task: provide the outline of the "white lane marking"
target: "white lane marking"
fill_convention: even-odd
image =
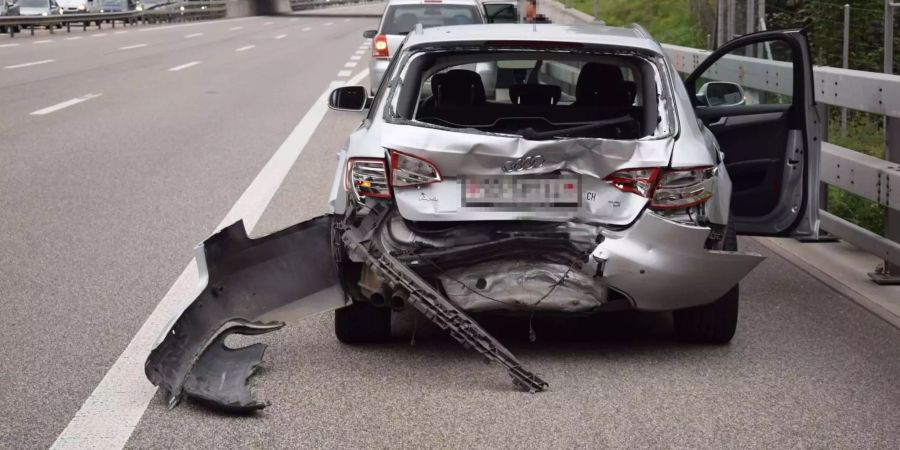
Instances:
[[[246,46],[235,49],[236,52],[242,52],[250,49],[255,48],[255,45],[250,45]]]
[[[275,38],[274,39],[278,40],[283,39],[288,36],[285,34],[280,34],[282,35],[275,36]]]
[[[337,77],[347,77],[351,75],[353,71],[349,70],[342,70],[337,73]]]
[[[13,65],[5,66],[4,69],[15,69],[33,66],[50,63],[55,62],[55,59],[46,59],[48,60],[43,60],[24,63]]]
[[[51,43],[54,41],[52,40],[40,40],[38,41],[34,41],[33,44],[42,44]]]
[[[255,18],[252,16],[246,17],[228,19],[224,19],[205,21],[199,21],[190,23],[164,26],[150,26],[136,30],[139,32],[146,32],[164,30],[176,28],[210,25],[216,25],[228,22],[232,22],[249,20]]]
[[[8,44],[0,44],[0,48],[15,47],[21,45],[17,43],[10,43]]]
[[[75,36],[73,37],[69,37],[65,38],[65,40],[70,41],[79,40],[83,38],[79,36]]]
[[[361,49],[354,52],[356,53],[354,54],[359,55],[363,55],[365,52],[365,50]]]
[[[344,67],[349,68],[354,68],[357,64],[358,63],[354,61],[350,61],[350,62],[345,63]]]
[[[107,35],[104,33],[98,33],[91,36],[94,37],[103,37]]]
[[[243,29],[243,26],[237,26],[229,29],[231,31],[235,31]]]
[[[324,26],[329,26],[333,25],[333,22],[327,22],[322,25]]]
[[[357,61],[361,59],[363,57],[360,55],[352,55],[350,58],[350,60],[355,61]]]
[[[196,37],[203,36],[204,33],[193,33],[185,36],[185,38],[192,38]]]
[[[177,66],[168,69],[168,71],[173,72],[179,71],[199,64],[201,63],[198,61],[193,61],[188,63],[187,63]]]
[[[123,31],[119,31],[112,33],[115,35],[125,34],[129,32],[126,30],[121,30]]]
[[[83,102],[100,96],[103,94],[87,94],[87,95],[59,103],[36,111],[30,113],[30,115],[44,115],[52,113],[60,110]]]
[[[263,25],[266,26],[271,25],[274,23],[270,21],[268,22],[264,22]]]
[[[306,27],[301,30],[302,32],[306,32],[311,30],[311,27]]]
[[[351,20],[350,18],[346,18],[345,17],[344,22],[350,22]]]
[[[290,22],[294,22],[300,20],[297,18],[290,18],[289,20]]]
[[[171,321],[198,293],[198,278],[196,261],[192,259],[85,402],[53,444],[51,449],[86,448],[123,448],[158,389],[149,383],[144,373],[144,362],[152,347]],[[216,229],[220,229],[242,218],[248,232],[253,229],[327,112],[326,101],[332,89],[346,84],[335,80],[324,91],[243,193]],[[364,70],[346,83],[356,84],[368,74],[368,70]]]
[[[119,50],[127,50],[141,48],[146,47],[149,45],[147,44],[137,44],[133,45],[121,47],[120,46]]]

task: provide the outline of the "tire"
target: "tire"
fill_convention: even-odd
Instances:
[[[379,308],[367,303],[355,302],[350,305],[339,309],[335,311],[335,334],[338,340],[345,344],[362,344],[384,342],[390,338],[391,324],[391,310],[387,308]]]
[[[734,336],[737,324],[739,305],[739,285],[737,284],[713,303],[675,311],[673,313],[673,320],[676,336],[680,341],[703,344],[727,344]],[[737,236],[733,227],[729,226],[723,239],[722,250],[729,251],[737,251]]]

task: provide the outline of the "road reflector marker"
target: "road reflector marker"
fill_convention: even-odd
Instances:
[[[45,64],[50,63],[56,61],[53,59],[46,59],[48,60],[43,60],[13,65],[5,66],[4,69],[15,69],[33,66]]]
[[[73,99],[62,102],[52,106],[35,111],[30,113],[30,115],[44,115],[52,113],[60,110],[86,101],[100,96],[103,94],[87,94],[87,95]]]

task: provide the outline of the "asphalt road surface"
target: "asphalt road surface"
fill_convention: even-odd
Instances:
[[[363,86],[368,51],[360,32],[375,26],[374,18],[255,17],[184,25],[134,28],[0,39],[0,328],[4,337],[0,352],[0,448],[47,448],[67,429],[64,445],[96,445],[73,420],[77,414],[126,432],[120,444],[135,448],[458,447],[802,447],[899,448],[900,439],[900,332],[747,238],[740,245],[770,257],[742,283],[741,319],[735,340],[724,348],[676,344],[667,315],[623,313],[576,320],[536,319],[537,342],[529,343],[527,320],[484,318],[486,325],[527,365],[551,383],[550,391],[533,395],[516,392],[499,366],[488,366],[412,313],[396,315],[396,341],[380,346],[343,347],[333,338],[331,313],[304,321],[260,339],[270,344],[257,394],[273,403],[260,414],[234,417],[188,402],[168,411],[162,395],[132,383],[117,383],[118,368],[140,366],[147,353],[128,344],[148,330],[143,327],[178,279],[190,283],[192,248],[225,221],[248,216],[257,236],[323,213],[340,145],[362,117],[354,113],[323,112],[319,101],[330,86],[355,78]],[[108,399],[106,387],[150,392],[124,407]]]

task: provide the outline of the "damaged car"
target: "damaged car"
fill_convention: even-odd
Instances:
[[[171,407],[185,395],[229,410],[242,411],[265,407],[248,389],[248,379],[262,360],[264,344],[231,349],[224,341],[231,334],[263,334],[283,327],[285,315],[304,316],[334,310],[336,339],[353,344],[383,341],[390,337],[392,312],[413,307],[481,357],[505,367],[517,387],[533,393],[549,386],[471,318],[473,313],[544,314],[591,314],[617,310],[672,311],[675,335],[688,342],[726,344],[734,335],[738,317],[739,283],[763,258],[737,249],[737,235],[814,236],[818,233],[817,199],[819,146],[808,43],[802,30],[769,31],[740,37],[714,52],[683,81],[659,44],[640,27],[571,26],[511,24],[418,29],[400,45],[374,98],[361,86],[344,86],[333,91],[328,102],[333,109],[367,112],[341,151],[330,199],[331,213],[257,239],[250,239],[240,222],[217,232],[196,250],[202,291],[170,325],[148,358],[145,371],[150,381],[166,390]],[[738,85],[751,78],[791,86],[790,94],[769,95]],[[756,70],[757,55],[777,59],[777,72]]]

